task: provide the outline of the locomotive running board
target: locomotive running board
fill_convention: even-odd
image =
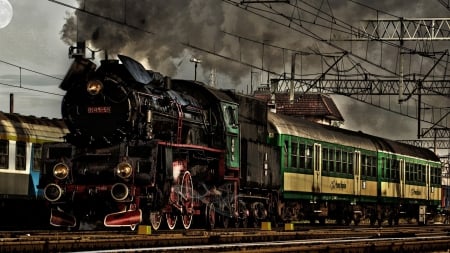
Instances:
[[[104,221],[104,225],[107,227],[119,227],[130,226],[132,230],[133,229],[137,226],[136,225],[142,222],[142,213],[141,209],[137,209],[139,210],[131,210],[118,212],[109,214],[105,216]]]
[[[50,224],[54,226],[60,226],[71,227],[75,227],[76,225],[76,218],[73,216],[57,209],[51,209],[50,220]]]

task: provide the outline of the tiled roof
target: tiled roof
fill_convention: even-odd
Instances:
[[[344,121],[343,117],[331,97],[323,94],[294,94],[294,102],[291,104],[289,100],[289,93],[276,93],[275,98],[276,109],[278,113],[281,113],[287,115],[307,117],[321,117],[326,118],[331,120]],[[270,102],[270,94],[266,93],[256,93],[255,97],[266,100],[266,101]]]

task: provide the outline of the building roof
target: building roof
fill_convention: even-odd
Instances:
[[[289,93],[275,93],[275,103],[277,112],[287,115],[306,117],[322,117],[331,120],[344,121],[344,119],[336,105],[331,97],[327,95],[317,93],[305,94],[300,94],[298,93],[294,94],[294,102],[291,104],[289,100]],[[256,93],[255,97],[263,99],[270,102],[271,94],[267,93]]]

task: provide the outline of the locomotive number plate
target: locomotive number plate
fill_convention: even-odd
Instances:
[[[98,106],[96,107],[88,107],[87,109],[87,113],[92,114],[96,114],[111,113],[111,107],[109,106]]]

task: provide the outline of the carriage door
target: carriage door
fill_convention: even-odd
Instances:
[[[399,167],[400,189],[400,197],[403,198],[405,197],[405,178],[406,174],[405,167],[405,161],[402,159],[400,159],[399,163]]]
[[[425,171],[426,189],[426,199],[429,200],[430,200],[431,190],[431,167],[428,163],[425,167]],[[419,171],[420,170],[424,167],[419,167]],[[421,178],[418,179],[421,180]]]
[[[316,143],[314,145],[313,162],[313,166],[314,170],[313,174],[313,188],[316,193],[322,192],[321,191],[321,186],[322,180],[321,176],[322,166],[322,156],[321,145]]]
[[[360,195],[361,193],[361,155],[360,151],[355,151],[354,156],[353,167],[354,165],[354,195]]]

